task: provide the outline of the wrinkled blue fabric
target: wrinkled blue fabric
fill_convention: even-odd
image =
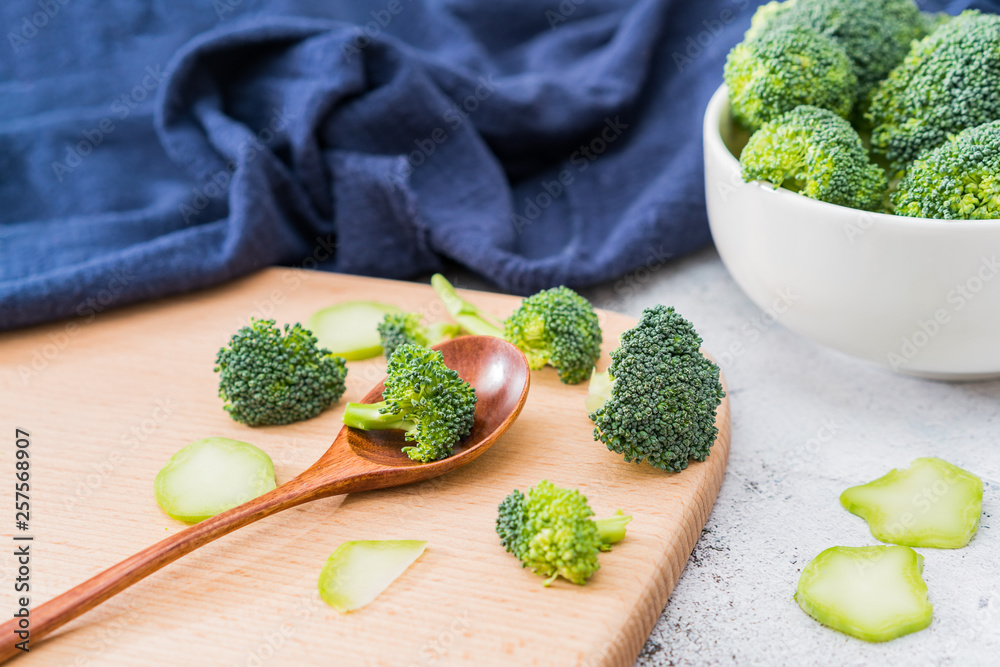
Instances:
[[[709,241],[704,205],[700,126],[704,107],[720,81],[725,54],[739,41],[759,0],[315,0],[258,1],[5,0],[0,12],[0,234],[0,328],[13,328],[214,285],[274,263],[394,278],[414,277],[441,268],[444,260],[460,263],[509,291],[524,293],[559,284],[583,287],[693,249]],[[927,2],[927,9],[995,8],[996,2]]]

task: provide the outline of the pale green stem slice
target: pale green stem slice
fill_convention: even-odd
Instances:
[[[362,608],[371,602],[396,580],[425,550],[427,542],[414,540],[388,540],[384,541],[349,541],[342,544],[330,555],[321,572],[318,583],[320,595],[324,601],[338,611],[344,613]]]
[[[866,520],[874,536],[881,541],[911,547],[960,548],[968,544],[977,530],[982,510],[983,484],[980,478],[939,458],[920,458],[913,461],[909,468],[893,470],[875,481],[847,489],[840,497],[841,504],[851,512]]]
[[[868,547],[832,547],[822,552],[805,567],[800,578],[795,598],[802,610],[820,623],[851,636],[871,642],[884,642],[928,627],[932,620],[932,606],[928,599],[927,587],[921,576],[923,557],[908,547],[898,546],[872,546]]]
[[[390,304],[371,301],[348,301],[319,310],[310,317],[306,326],[317,338],[319,347],[328,349],[333,355],[342,357],[347,360],[359,360],[379,356],[382,352],[381,341],[377,327],[387,313],[400,313],[401,309]]]
[[[591,376],[588,388],[588,395],[586,399],[585,406],[589,414],[594,412],[605,404],[610,399],[613,381],[608,372],[600,373],[595,369]]]
[[[259,496],[276,488],[275,475],[272,461],[266,453],[249,443],[218,437],[209,437],[191,443],[174,454],[156,476],[154,483],[154,491],[157,502],[170,517],[190,523],[197,523]]]

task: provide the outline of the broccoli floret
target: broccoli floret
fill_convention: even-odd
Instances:
[[[572,290],[562,286],[542,291],[523,300],[517,309],[500,325],[479,309],[461,298],[445,277],[438,274],[432,278],[432,283],[446,307],[462,328],[475,335],[488,335],[503,338],[517,347],[525,354],[531,368],[536,370],[546,365],[555,367],[563,383],[576,384],[587,380],[599,356],[603,337],[597,315],[589,301]]]
[[[610,550],[610,545],[625,538],[626,526],[632,517],[623,515],[621,510],[611,517],[595,521],[586,498],[577,490],[561,488],[544,479],[526,495],[515,489],[499,506],[496,530],[506,551],[514,554],[522,564],[540,576],[546,577],[545,587],[560,575],[575,584],[584,584],[599,567],[597,552]]]
[[[390,358],[397,347],[405,342],[426,347],[434,346],[443,341],[458,336],[462,331],[457,324],[445,322],[436,322],[426,326],[421,324],[421,315],[417,313],[392,313],[386,314],[377,327],[385,357]]]
[[[874,88],[906,56],[912,41],[926,35],[933,21],[922,15],[913,0],[790,0],[783,3],[772,2],[760,7],[755,14],[746,38],[751,39],[783,27],[796,26],[810,29],[832,39],[843,48],[851,62],[857,81],[853,99],[863,106]],[[813,102],[803,102],[823,107]]]
[[[908,167],[892,198],[895,214],[926,218],[982,220],[1000,219],[1000,121],[994,121],[964,131],[933,150],[924,153]]]
[[[887,182],[884,170],[870,161],[862,141],[849,122],[827,110],[808,106],[801,106],[766,125],[752,135],[740,157],[744,181],[769,181],[775,188],[782,186],[812,198],[831,203],[869,211],[882,211]]]
[[[915,43],[903,62],[876,88],[867,116],[872,127],[871,140],[873,151],[885,156],[893,172],[899,172],[921,152],[941,145],[950,135],[1000,118],[1000,16],[982,14],[971,9],[945,23],[924,39]]]
[[[343,358],[331,355],[327,349],[318,347],[314,335],[299,324],[285,325],[284,336],[273,320],[254,320],[248,326],[242,327],[217,354],[215,372],[220,374],[219,395],[224,401],[224,408],[234,420],[253,426],[286,424],[314,417],[338,400],[345,390],[346,363]]]
[[[531,368],[537,369],[549,364],[556,368],[562,381],[568,384],[577,384],[587,380],[599,356],[603,337],[597,316],[591,304],[585,298],[568,288],[562,286],[540,292],[523,300],[519,306],[504,324],[504,338],[524,352]]]
[[[596,374],[591,384],[602,388],[606,401],[589,415],[595,423],[594,437],[616,453],[623,454],[626,461],[640,463],[645,460],[655,467],[673,472],[685,469],[690,459],[702,461],[707,457],[718,433],[715,423],[716,409],[725,395],[718,366],[702,354],[699,348],[702,341],[691,324],[672,308],[659,305],[644,310],[637,326],[622,334],[619,348],[611,352],[612,361],[605,378]],[[601,403],[598,396],[587,402],[592,406]]]
[[[843,48],[831,39],[807,28],[795,26],[784,26],[766,32],[754,39],[740,43],[729,52],[724,72],[733,117],[748,129],[753,130],[800,105],[807,104],[828,109],[845,118],[851,113],[857,81],[852,65]]]
[[[403,430],[407,441],[416,443],[401,450],[412,459],[423,463],[445,458],[454,453],[454,445],[472,429],[477,398],[475,389],[460,377],[456,371],[446,366],[441,352],[405,342],[396,348],[388,363],[382,402],[370,404],[348,403],[343,420],[348,426],[366,430]]]

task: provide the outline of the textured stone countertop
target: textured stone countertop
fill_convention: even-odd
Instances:
[[[1000,382],[941,383],[900,376],[819,346],[787,330],[751,302],[733,282],[712,248],[688,258],[668,263],[651,252],[649,268],[601,288],[583,291],[598,306],[638,316],[644,307],[658,302],[673,306],[696,325],[706,349],[720,361],[730,389],[733,428],[731,456],[722,489],[702,535],[637,664],[646,667],[666,665],[1000,665],[1000,537],[996,526],[1000,494]],[[924,572],[935,617],[929,629],[883,644],[868,644],[823,627],[801,612],[792,598],[802,567],[823,549],[834,545],[857,546],[877,544],[864,521],[841,508],[837,499],[844,488],[869,481],[920,456],[938,456],[978,474],[985,482],[984,509],[978,533],[969,546],[958,550],[917,549],[925,556]]]

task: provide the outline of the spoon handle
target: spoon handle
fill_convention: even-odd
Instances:
[[[196,549],[239,528],[281,511],[312,500],[348,492],[353,480],[349,478],[320,484],[308,472],[261,496],[185,529],[133,555],[36,608],[30,610],[30,648],[53,631],[163,567]],[[18,617],[0,625],[0,663],[24,652],[16,646],[24,640]]]

